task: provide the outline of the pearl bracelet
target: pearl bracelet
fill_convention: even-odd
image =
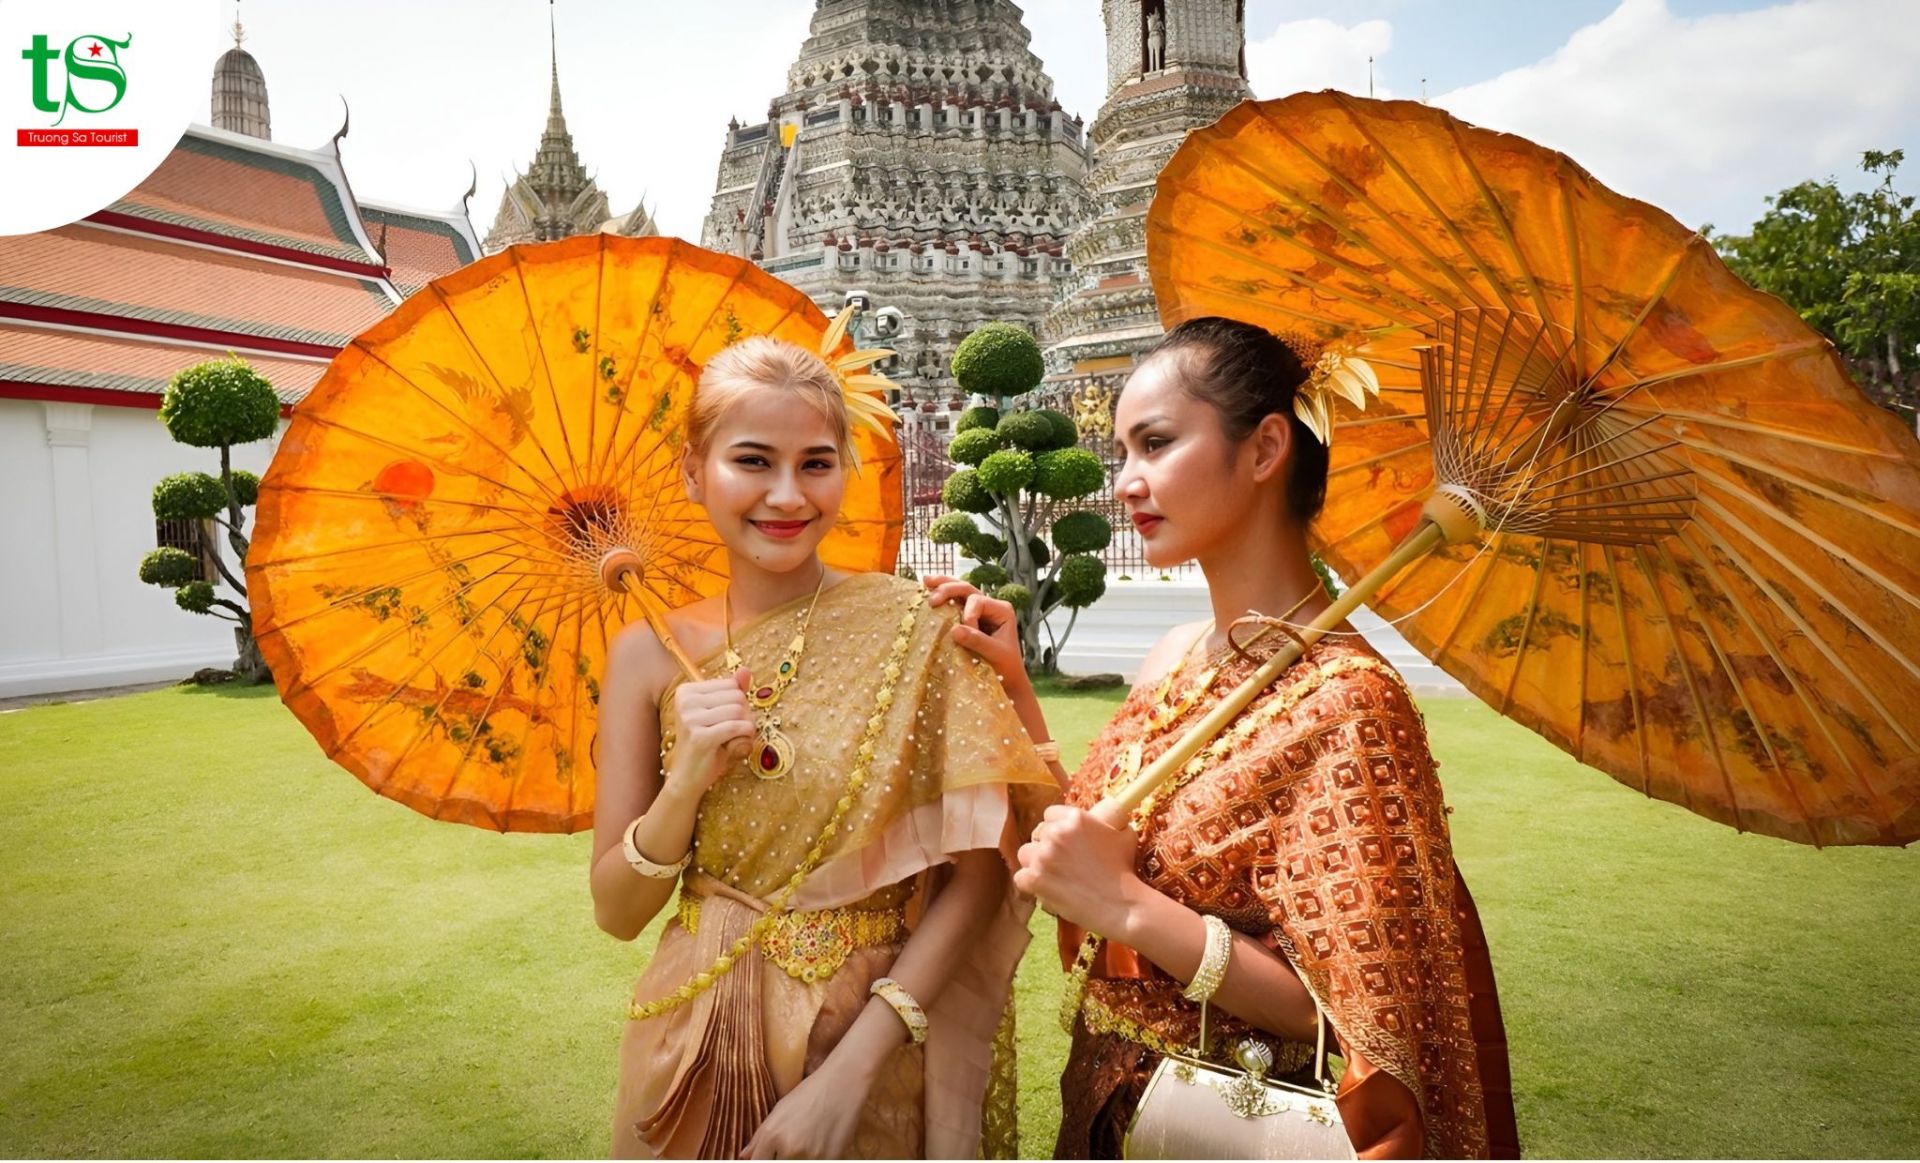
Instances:
[[[638,848],[634,836],[637,827],[645,817],[644,815],[635,819],[624,832],[622,843],[623,856],[636,873],[649,879],[670,880],[676,878],[692,862],[692,848],[679,860],[671,864],[659,864],[646,857]]]
[[[1198,1003],[1206,1003],[1223,983],[1232,954],[1233,942],[1232,931],[1223,919],[1211,915],[1203,915],[1206,931],[1206,945],[1200,965],[1190,982],[1182,992],[1187,1000]]]
[[[916,1045],[924,1043],[928,1035],[929,1021],[923,1009],[905,988],[889,976],[874,980],[870,988],[870,996],[878,996],[893,1008],[907,1028],[911,1042]]]
[[[1060,761],[1061,754],[1059,742],[1049,741],[1035,744],[1035,751],[1044,763],[1056,763]]]

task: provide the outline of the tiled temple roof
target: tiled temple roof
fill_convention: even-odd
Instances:
[[[410,296],[431,281],[480,257],[478,244],[463,221],[453,217],[363,202],[360,210],[377,247],[384,253],[391,282],[403,296]]]
[[[150,339],[110,336],[58,329],[0,324],[0,385],[53,387],[158,396],[175,372],[224,354],[217,350]],[[291,404],[304,397],[328,367],[326,361],[243,352],[238,354],[270,382],[283,402]]]

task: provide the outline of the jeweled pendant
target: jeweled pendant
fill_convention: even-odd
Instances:
[[[776,728],[765,728],[757,738],[757,745],[752,753],[751,763],[755,776],[765,780],[778,780],[789,774],[794,763],[794,748],[787,736]]]

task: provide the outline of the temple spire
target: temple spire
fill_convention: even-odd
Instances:
[[[550,0],[550,47],[551,81],[549,119],[549,132],[565,132],[557,65],[557,31],[555,27],[554,0]]]
[[[221,56],[213,73],[210,105],[213,125],[217,128],[262,139],[270,139],[270,113],[264,76],[256,60],[241,45],[245,35],[237,4],[232,31],[234,46]]]

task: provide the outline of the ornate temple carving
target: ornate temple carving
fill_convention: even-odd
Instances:
[[[900,331],[883,341],[902,353],[889,373],[911,396],[928,403],[952,394],[948,363],[958,341],[983,322],[1004,319],[1036,329],[1069,277],[1063,249],[1091,209],[1085,190],[1087,155],[1081,122],[1061,108],[1016,6],[1006,0],[817,0],[810,33],[764,123],[729,126],[703,244],[750,257],[836,313],[851,292],[865,292],[870,306],[902,312]]]
[[[1191,130],[1209,124],[1250,94],[1244,73],[1244,0],[1103,0],[1108,60],[1108,95],[1090,134],[1094,163],[1087,182],[1096,210],[1067,243],[1066,254],[1074,273],[1066,295],[1045,317],[1042,332],[1051,372],[1099,372],[1127,365],[1162,334],[1146,268],[1144,225],[1160,170]]]
[[[614,215],[608,198],[582,164],[565,122],[557,66],[557,45],[551,43],[551,83],[548,119],[531,165],[508,182],[492,227],[482,245],[490,255],[518,243],[549,241],[581,234],[605,232],[634,237],[658,235],[656,224],[644,201],[626,214]]]

